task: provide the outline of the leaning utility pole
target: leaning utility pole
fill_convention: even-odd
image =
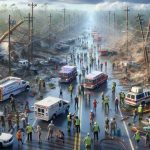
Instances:
[[[27,5],[31,7],[31,19],[32,17],[31,24],[31,61],[33,58],[33,37],[34,31],[34,27],[33,22],[34,24],[33,19],[34,14],[32,13],[34,13],[33,10],[35,6],[36,8],[37,4],[34,4],[33,2],[30,4]]]
[[[139,22],[141,31],[143,42],[143,46],[144,56],[144,60],[147,67],[147,77],[149,77],[149,66],[148,53],[146,47],[147,36],[145,39],[143,29],[143,23],[142,25],[143,21],[142,17],[139,13],[138,16],[137,15]]]
[[[50,34],[51,26],[52,16],[50,12],[49,21],[49,48],[50,46]]]
[[[8,22],[9,26],[8,25],[9,29],[8,40],[8,46],[9,60],[9,76],[11,76],[11,48],[10,35],[10,20],[11,22],[10,18],[10,14],[9,17],[9,24]]]
[[[129,56],[128,45],[128,16],[130,9],[129,11],[128,5],[126,9],[125,8],[126,14],[126,41],[127,43],[126,48],[127,56]]]
[[[66,15],[66,9],[65,8],[63,9],[64,15],[64,28],[66,23],[66,17],[65,19]]]

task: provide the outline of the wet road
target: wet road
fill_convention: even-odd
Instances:
[[[11,149],[42,150],[49,149],[58,150],[62,149],[67,150],[83,150],[84,148],[83,139],[86,135],[88,131],[93,139],[93,135],[90,128],[89,113],[93,106],[93,101],[95,98],[98,102],[96,113],[95,121],[99,124],[100,128],[100,135],[99,139],[103,139],[105,137],[104,132],[104,126],[105,118],[107,117],[110,119],[115,117],[117,121],[117,125],[121,130],[122,135],[121,138],[126,144],[128,150],[135,149],[135,144],[129,139],[130,133],[128,133],[128,128],[125,122],[121,121],[122,115],[120,111],[117,113],[115,112],[114,101],[115,96],[113,96],[111,90],[112,82],[117,82],[116,97],[121,90],[124,90],[122,86],[120,86],[119,81],[113,76],[111,63],[107,57],[99,57],[99,54],[97,48],[95,48],[92,53],[92,54],[96,56],[96,64],[99,58],[101,63],[107,61],[107,67],[103,66],[103,71],[108,74],[108,81],[101,86],[97,89],[93,91],[85,90],[85,97],[80,97],[79,102],[79,106],[78,110],[75,110],[74,104],[74,98],[78,92],[79,78],[77,78],[73,83],[74,90],[73,93],[73,99],[70,98],[70,94],[68,91],[68,84],[58,84],[58,78],[52,79],[51,83],[52,81],[56,85],[56,89],[49,89],[44,93],[44,97],[47,97],[49,95],[58,97],[59,93],[60,85],[63,90],[63,99],[70,101],[70,112],[77,114],[81,121],[81,134],[76,134],[72,127],[71,133],[68,134],[67,129],[67,118],[65,114],[58,116],[54,122],[55,126],[65,132],[65,141],[64,145],[61,141],[57,141],[53,137],[51,141],[47,141],[47,127],[49,122],[39,120],[35,120],[34,113],[31,113],[29,117],[29,121],[33,126],[40,125],[42,129],[42,143],[38,145],[37,137],[37,133],[34,133],[33,137],[33,141],[31,143],[26,142],[26,134],[24,137],[24,145],[19,147],[16,142]],[[109,113],[105,113],[101,100],[101,95],[103,91],[105,95],[108,95],[110,100],[110,108]],[[76,65],[78,69],[78,75],[81,71],[82,66],[77,60],[77,54],[87,53],[88,58],[89,58],[89,51],[83,49],[78,47],[74,47],[75,49]],[[29,100],[31,106],[34,104],[35,98],[26,96],[24,99],[20,96],[16,99]],[[100,143],[95,141],[92,145],[92,150],[96,150],[100,149]],[[93,45],[93,41],[90,35],[87,40],[89,49]],[[90,65],[89,59],[83,58],[83,66]],[[88,100],[86,94],[90,92],[91,96],[91,101]],[[94,70],[99,70],[99,68],[95,68],[98,64],[91,69]],[[112,149],[120,149],[116,146],[113,146]],[[70,61],[71,64],[74,63]]]

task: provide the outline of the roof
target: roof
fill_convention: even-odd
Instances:
[[[60,101],[61,100],[63,99],[55,97],[49,96],[47,97],[42,100],[35,103],[35,105],[38,105],[48,107]]]
[[[75,68],[76,70],[76,66],[71,66],[65,65],[67,66],[63,66],[61,69],[60,73],[69,73],[73,71]]]
[[[91,80],[92,80],[99,75],[104,74],[104,73],[99,71],[95,71],[89,74],[84,78]]]
[[[21,80],[21,78],[19,78],[10,76],[5,78],[1,80],[0,81],[0,87],[3,87],[13,83],[19,80]]]

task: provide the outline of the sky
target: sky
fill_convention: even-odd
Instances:
[[[8,6],[15,3],[15,5],[20,6],[20,5],[23,7],[27,7],[27,4],[32,2],[37,3],[39,8],[47,4],[48,4],[47,7],[52,8],[58,8],[56,9],[63,8],[76,9],[91,10],[116,10],[121,9],[127,5],[131,8],[134,9],[138,10],[149,9],[150,7],[150,0],[0,0],[0,4],[5,4]]]

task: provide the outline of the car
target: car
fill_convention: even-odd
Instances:
[[[0,133],[0,148],[6,147],[12,145],[14,140],[13,135],[9,133]]]

